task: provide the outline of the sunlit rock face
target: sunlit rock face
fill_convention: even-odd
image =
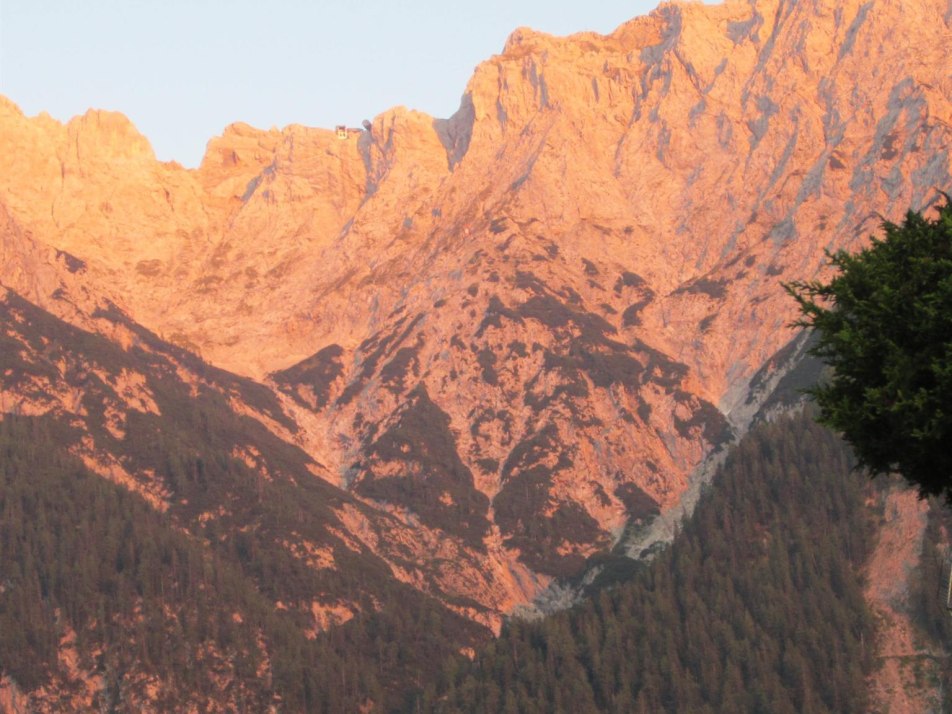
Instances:
[[[387,560],[394,577],[454,602],[453,608],[490,625],[554,578],[578,572],[586,557],[612,544],[628,520],[644,520],[677,504],[697,463],[743,425],[732,410],[746,398],[749,378],[792,337],[793,307],[780,282],[823,275],[825,250],[859,247],[882,221],[931,205],[950,181],[952,7],[943,2],[736,0],[719,6],[671,3],[604,36],[586,33],[562,39],[520,28],[501,52],[477,67],[456,114],[446,121],[396,107],[342,140],[333,131],[295,126],[265,132],[237,123],[212,140],[198,170],[156,161],[148,143],[122,115],[92,111],[63,125],[45,116],[26,118],[11,102],[0,103],[0,193],[3,285],[74,325],[129,343],[128,329],[92,316],[98,301],[108,299],[135,322],[214,365],[259,381],[276,394],[294,430],[248,406],[275,433],[301,447],[317,465],[312,474],[349,493],[339,512],[338,536]]]

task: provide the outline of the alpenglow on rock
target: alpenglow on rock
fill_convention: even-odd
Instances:
[[[137,378],[132,363],[99,370],[115,395],[102,402],[118,441],[126,416],[155,400],[149,369],[164,370],[198,393],[212,392],[297,452],[279,469],[274,444],[236,444],[242,460],[318,480],[342,497],[320,541],[287,546],[297,556],[332,568],[334,547],[383,559],[392,577],[442,600],[454,611],[491,627],[557,577],[577,574],[588,556],[613,545],[624,527],[676,508],[698,463],[745,427],[744,404],[752,376],[795,335],[786,327],[796,312],[779,283],[821,275],[825,249],[859,246],[884,218],[931,206],[950,180],[952,11],[946,2],[730,0],[722,5],[670,3],[603,36],[587,32],[562,39],[520,28],[501,52],[477,67],[454,117],[442,120],[397,107],[374,118],[370,129],[341,142],[333,131],[296,126],[267,131],[236,123],[212,140],[198,170],[156,161],[147,142],[122,115],[92,111],[63,125],[44,115],[28,119],[9,101],[0,101],[0,284],[12,292],[7,309],[27,314],[19,299],[135,354],[136,348],[159,354]],[[43,368],[31,382],[4,382],[4,399],[28,413],[51,411],[90,420],[79,383]],[[89,436],[81,451],[105,476],[127,481],[174,511],[177,495],[161,473],[112,468],[109,429]],[[315,610],[315,624],[353,614],[336,594]],[[35,344],[22,354],[33,365],[47,359]],[[146,333],[178,347],[156,348]]]

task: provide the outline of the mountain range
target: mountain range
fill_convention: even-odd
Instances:
[[[294,125],[270,132],[235,123],[211,141],[197,170],[157,161],[147,140],[122,114],[92,110],[63,124],[44,114],[27,118],[12,101],[0,98],[0,409],[11,429],[32,429],[60,455],[51,469],[77,469],[143,499],[156,523],[234,570],[254,595],[232,595],[234,614],[273,634],[280,625],[246,614],[276,608],[306,649],[407,609],[448,634],[432,652],[468,651],[498,633],[507,615],[550,605],[570,582],[598,577],[593,565],[612,549],[637,559],[669,536],[729,447],[769,411],[779,383],[801,361],[804,337],[789,326],[797,311],[781,283],[827,276],[826,251],[859,249],[884,221],[934,206],[952,187],[952,3],[935,0],[729,0],[720,6],[670,2],[606,35],[583,33],[562,38],[518,28],[500,52],[477,67],[454,116],[443,120],[398,107],[378,115],[366,128],[343,133]],[[65,646],[42,695],[6,677],[6,696],[82,709],[109,690],[93,646],[70,660]],[[279,706],[267,687],[237,695],[226,686],[232,673],[209,682],[190,706]],[[119,701],[144,703],[170,689],[169,680],[130,663]],[[393,670],[372,686],[394,690]]]

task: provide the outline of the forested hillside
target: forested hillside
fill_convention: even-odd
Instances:
[[[430,662],[442,660],[481,629],[398,584],[383,588],[378,611],[360,616],[320,637],[307,637],[308,619],[291,606],[297,590],[314,591],[316,575],[259,533],[239,532],[234,540],[209,531],[200,540],[175,527],[171,515],[158,512],[138,496],[87,471],[80,461],[63,450],[69,427],[53,419],[6,416],[0,422],[0,670],[20,691],[33,693],[28,711],[81,711],[96,708],[117,712],[168,711],[195,706],[201,711],[263,711],[272,703],[289,712],[346,712],[365,704],[400,698],[400,692],[418,680]],[[207,479],[218,481],[228,461],[221,456],[208,470]]]
[[[454,660],[438,685],[422,693],[417,706],[427,712],[791,712],[867,712],[865,678],[875,666],[875,625],[862,596],[861,569],[874,544],[875,516],[864,503],[865,478],[853,471],[848,448],[804,413],[756,428],[736,447],[675,543],[623,586],[608,590],[575,609],[538,622],[514,622],[472,662]]]
[[[294,613],[275,608],[268,587],[287,588],[296,573],[291,563],[273,562],[268,573],[284,583],[260,586],[265,558],[234,545],[190,537],[135,495],[90,473],[56,444],[70,441],[55,420],[6,416],[0,430],[0,668],[45,708],[74,710],[86,705],[131,712],[144,703],[263,710],[273,704],[287,711],[348,711],[363,704],[376,711],[500,712],[841,712],[868,711],[866,678],[877,665],[876,631],[862,594],[861,568],[875,542],[877,516],[868,506],[868,486],[842,443],[803,414],[757,428],[736,448],[673,545],[618,587],[607,589],[574,610],[538,622],[513,622],[471,662],[459,656],[427,676],[425,663],[443,662],[454,651],[444,612],[393,594],[392,604],[376,616],[361,617],[314,640],[305,637]],[[938,654],[952,628],[939,593],[944,584],[942,539],[949,515],[935,512],[931,517],[913,599],[919,626]],[[422,682],[425,690],[407,700],[400,691]]]

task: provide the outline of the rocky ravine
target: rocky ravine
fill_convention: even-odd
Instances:
[[[575,574],[589,555],[612,544],[628,519],[645,519],[678,503],[695,465],[732,436],[731,411],[745,400],[749,378],[788,340],[793,309],[779,282],[816,276],[823,269],[823,250],[858,246],[881,220],[929,205],[950,186],[952,6],[945,2],[735,0],[719,6],[670,3],[605,35],[553,37],[523,29],[513,33],[502,53],[479,65],[454,116],[446,121],[398,108],[377,116],[370,131],[340,141],[332,132],[296,126],[266,133],[239,123],[212,140],[199,170],[156,162],[147,141],[121,115],[92,111],[63,125],[45,116],[26,118],[11,102],[0,102],[0,190],[3,285],[61,319],[125,345],[114,325],[95,316],[106,298],[130,319],[215,365],[266,384],[281,399],[281,419],[265,415],[236,396],[233,403],[320,464],[313,475],[344,491],[353,510],[341,507],[339,539],[386,558],[395,577],[441,597],[467,596],[479,607],[455,606],[490,625],[557,576]],[[382,539],[365,519],[383,518],[393,529]]]

